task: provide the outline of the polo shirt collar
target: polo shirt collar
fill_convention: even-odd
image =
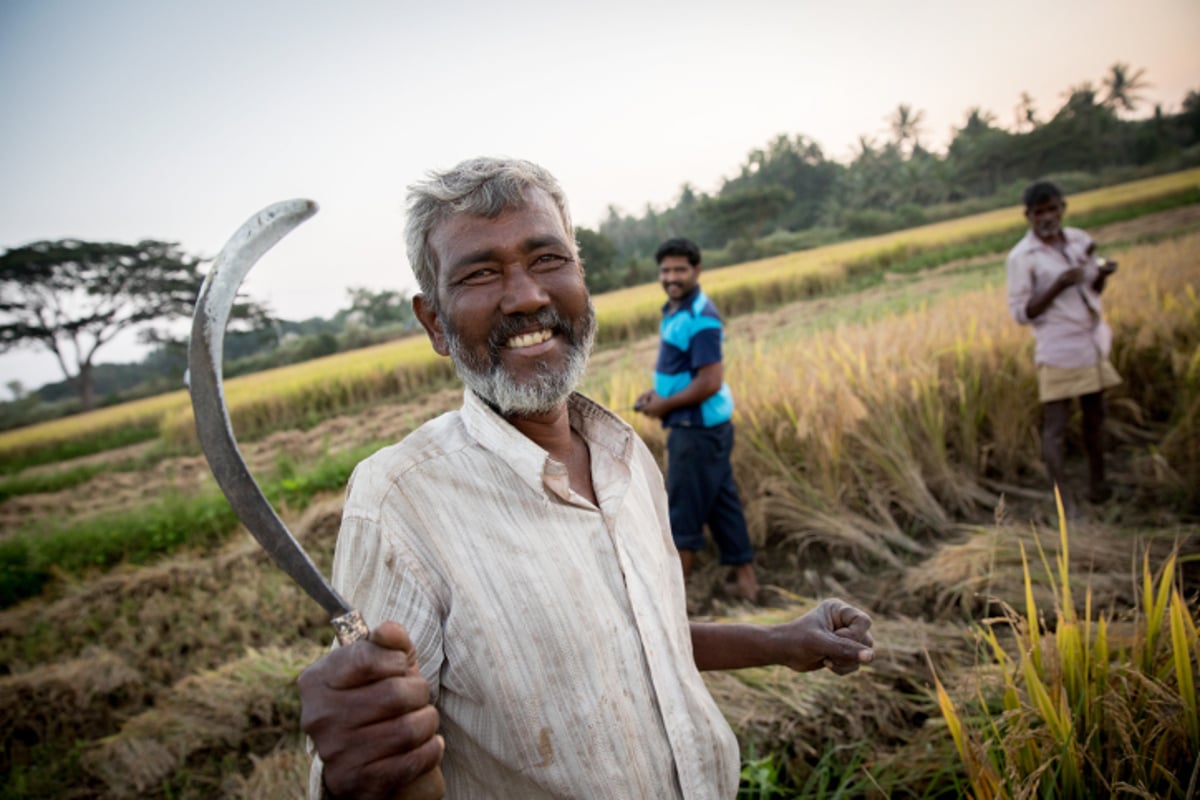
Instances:
[[[678,306],[674,311],[677,312],[686,310],[691,312],[694,302],[701,292],[701,287],[698,282],[695,287],[682,297],[680,298]],[[664,316],[672,313],[671,309],[672,301],[667,300],[662,307],[662,312]]]

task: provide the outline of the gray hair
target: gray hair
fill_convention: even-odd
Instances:
[[[546,169],[525,160],[478,157],[464,161],[445,172],[430,171],[426,180],[408,187],[405,233],[408,259],[422,293],[433,306],[437,308],[437,261],[428,241],[434,228],[452,215],[462,213],[493,218],[508,210],[526,207],[526,193],[531,188],[542,189],[553,199],[560,213],[571,247],[576,250],[574,230],[565,194],[555,178]]]

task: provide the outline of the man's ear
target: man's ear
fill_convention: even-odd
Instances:
[[[426,331],[432,346],[436,353],[442,356],[448,356],[449,352],[444,331],[438,315],[430,302],[421,294],[417,294],[412,298],[413,308],[418,319]]]

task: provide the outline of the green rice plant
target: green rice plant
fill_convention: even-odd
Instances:
[[[807,767],[799,781],[789,774],[785,761],[778,753],[769,752],[761,757],[757,755],[757,748],[752,742],[743,758],[737,800],[781,800],[785,798],[802,798],[806,800],[824,800],[828,798],[860,798],[875,786],[864,770],[867,745],[864,741],[852,744],[827,747],[813,766]]]
[[[738,800],[775,800],[788,796],[786,784],[782,776],[783,765],[774,753],[768,753],[764,756],[758,758],[755,747],[751,745],[747,754],[743,757],[740,775],[740,783],[737,795]]]
[[[810,798],[816,800],[863,797],[873,786],[873,781],[863,772],[866,748],[866,742],[858,742],[853,744],[829,747],[792,796],[799,798]]]
[[[88,570],[107,569],[121,562],[144,563],[155,556],[187,546],[209,547],[225,539],[236,526],[237,518],[222,495],[212,491],[189,497],[170,492],[157,503],[129,510],[104,514],[48,530],[21,531],[0,543],[0,609],[40,593],[56,574],[79,575]]]
[[[1200,650],[1195,608],[1188,605],[1176,583],[1176,557],[1173,553],[1154,576],[1146,555],[1141,570],[1141,602],[1129,621],[1093,608],[1091,590],[1086,590],[1081,614],[1069,579],[1069,534],[1059,498],[1059,552],[1053,570],[1038,544],[1047,577],[1056,590],[1053,623],[1048,626],[1034,597],[1028,559],[1021,544],[1025,578],[1025,612],[1006,606],[1002,620],[993,620],[976,629],[1003,673],[1004,685],[998,703],[978,689],[974,699],[954,700],[933,670],[936,699],[963,764],[975,798],[1086,798],[1124,793],[1147,797],[1190,797],[1194,793],[1200,744],[1195,686]],[[999,622],[1014,635],[1011,643],[1002,638]]]

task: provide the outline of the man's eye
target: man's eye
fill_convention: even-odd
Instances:
[[[491,268],[481,268],[472,271],[466,274],[461,278],[460,282],[466,284],[475,284],[488,281],[497,274],[496,270]]]
[[[534,265],[538,267],[551,268],[565,264],[569,260],[565,257],[557,254],[544,254],[539,256],[535,260]]]

